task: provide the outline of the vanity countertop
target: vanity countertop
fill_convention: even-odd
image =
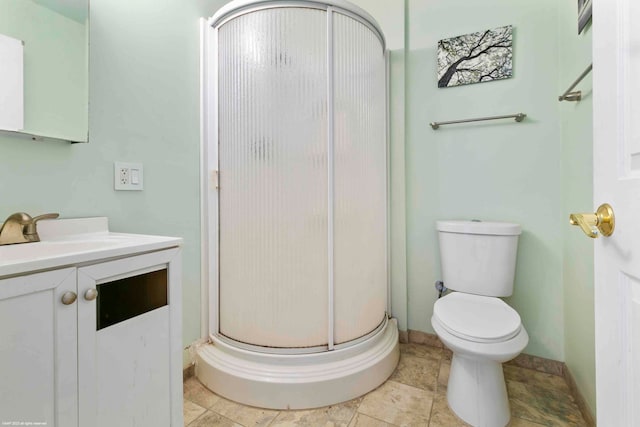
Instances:
[[[38,223],[38,231],[41,242],[0,246],[0,278],[32,272],[58,268],[125,256],[135,253],[155,251],[180,246],[183,242],[182,238],[110,232],[108,228],[108,219],[104,217],[90,218],[43,220]]]

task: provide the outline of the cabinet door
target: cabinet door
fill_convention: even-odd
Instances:
[[[46,426],[72,427],[78,425],[77,386],[77,331],[76,326],[77,302],[64,304],[61,299],[66,292],[76,292],[76,268],[63,269],[0,280],[0,425],[29,425],[38,423]]]
[[[79,362],[79,383],[80,425],[96,427],[129,426],[145,427],[182,426],[182,348],[180,328],[181,299],[179,253],[177,248],[84,267],[78,269],[78,288],[80,299],[78,310],[79,334],[79,352],[83,356]],[[97,290],[97,298],[93,299],[93,290]]]

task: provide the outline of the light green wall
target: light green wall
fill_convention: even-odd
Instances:
[[[563,227],[563,250],[565,334],[565,361],[584,397],[594,413],[596,408],[595,387],[594,283],[593,270],[593,256],[594,242],[585,236],[578,228],[567,226]],[[593,204],[592,107],[592,82],[590,74],[575,88],[582,91],[582,100],[578,102],[560,102],[560,113],[562,129],[563,194],[562,219],[565,225],[571,212],[588,212],[596,208]],[[560,70],[558,94],[564,92],[592,61],[590,24],[581,34],[577,35],[576,10],[575,2],[559,2],[559,19],[558,23],[560,46],[559,56]]]
[[[562,255],[562,209],[560,124],[557,97],[558,65],[557,32],[556,25],[557,1],[515,2],[508,0],[489,0],[481,2],[462,0],[409,0],[409,46],[407,54],[407,196],[409,328],[429,332],[433,304],[437,297],[433,282],[441,278],[435,224],[436,219],[473,219],[512,221],[522,225],[514,295],[508,300],[520,314],[530,337],[526,353],[559,360],[564,359]],[[506,80],[449,88],[437,88],[436,67],[436,43],[440,39],[506,25],[514,25],[514,77]],[[501,121],[443,127],[433,132],[428,122],[515,113],[527,113],[525,122]]]
[[[28,0],[1,0],[0,5],[0,33],[24,41],[24,131],[42,135],[64,138],[76,141],[85,141],[87,134],[87,115],[86,26]]]
[[[390,231],[391,245],[390,249],[391,279],[391,308],[392,314],[398,321],[398,326],[401,331],[408,331],[407,286],[407,260],[406,199],[405,152],[405,50],[401,49],[391,51],[390,56],[390,175]]]

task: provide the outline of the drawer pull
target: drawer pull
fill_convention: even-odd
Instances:
[[[98,295],[98,291],[94,288],[91,288],[86,291],[84,295],[85,300],[90,301],[92,301],[96,299]]]
[[[77,297],[77,294],[73,292],[69,291],[68,291],[63,294],[63,295],[61,300],[64,305],[68,305],[72,304],[76,301]]]

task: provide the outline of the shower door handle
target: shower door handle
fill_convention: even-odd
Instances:
[[[219,189],[219,171],[217,170],[212,170],[211,173],[211,187],[215,189]]]

